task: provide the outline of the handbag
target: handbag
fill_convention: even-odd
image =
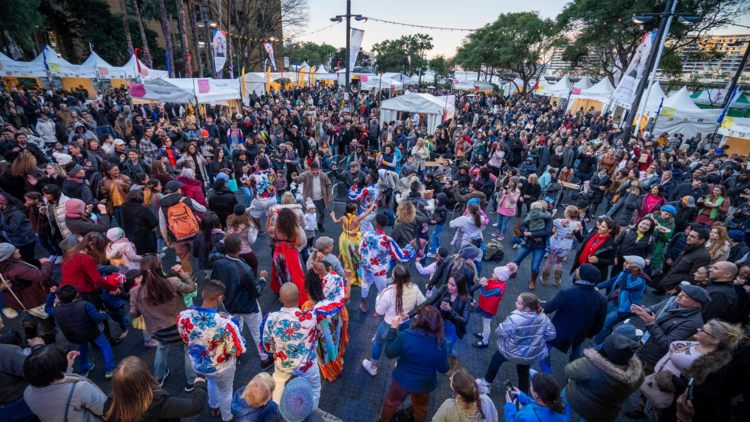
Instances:
[[[665,409],[671,406],[674,399],[674,392],[660,391],[654,378],[658,373],[662,371],[667,362],[671,361],[671,355],[653,374],[646,376],[640,388],[641,391],[648,400],[655,407],[659,409]]]
[[[229,190],[233,192],[237,192],[239,191],[237,181],[236,179],[231,179],[227,181],[227,186]]]

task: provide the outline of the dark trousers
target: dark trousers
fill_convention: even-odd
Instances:
[[[499,351],[494,353],[484,379],[491,384],[494,380],[501,365],[508,361]],[[526,365],[516,364],[518,377],[518,383],[517,385],[520,390],[526,394],[529,394],[529,388],[530,384],[529,379],[529,371],[530,365]]]
[[[107,312],[108,310],[102,298],[95,290],[91,292],[84,292],[78,294],[82,301],[90,302],[97,310]],[[111,336],[109,322],[108,320],[104,320],[103,324],[104,326],[103,334],[108,340]]]
[[[38,268],[41,268],[41,264],[35,257],[35,250],[36,242],[27,245],[21,246],[16,246],[17,250],[18,249],[22,259],[28,263],[33,265]]]
[[[250,252],[245,254],[241,254],[239,255],[251,268],[256,278],[258,277],[258,261],[256,255],[252,251]]]
[[[44,249],[52,255],[63,257],[63,252],[58,244],[59,242],[53,235],[49,234],[42,233],[38,235],[40,242]]]
[[[323,224],[324,219],[325,215],[326,204],[324,199],[319,199],[321,200],[313,200],[313,202],[316,208],[317,212],[317,221],[319,226],[322,226]]]
[[[430,392],[419,393],[406,390],[399,386],[395,380],[393,380],[386,400],[381,411],[379,422],[390,422],[396,411],[405,400],[407,396],[411,395],[411,399],[413,408],[415,422],[424,422],[426,421]]]

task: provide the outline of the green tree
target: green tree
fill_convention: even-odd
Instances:
[[[530,80],[540,74],[554,47],[559,44],[558,35],[559,31],[554,28],[553,20],[547,19],[542,19],[537,12],[522,12],[518,13],[501,14],[496,21],[481,28],[468,35],[458,49],[455,61],[465,69],[474,71],[479,70],[482,65],[489,66],[497,70],[507,70],[523,80],[524,86],[519,88],[528,93]]]
[[[290,63],[295,63],[298,59],[300,63],[306,62],[310,65],[320,66],[322,64],[327,64],[329,60],[338,50],[334,47],[327,44],[319,45],[312,42],[307,42],[303,43],[292,43],[290,47],[287,51],[289,53]]]
[[[34,42],[32,35],[45,25],[44,15],[38,11],[42,0],[2,0],[2,13],[0,13],[0,32],[7,31],[11,38],[21,47],[29,50],[34,48]]]
[[[572,40],[568,41],[563,54],[563,59],[570,62],[570,68],[581,70],[594,77],[608,77],[614,84],[614,74],[619,70],[627,69],[630,58],[646,33],[658,29],[659,17],[641,25],[632,22],[631,16],[646,13],[658,13],[664,11],[666,2],[659,0],[640,0],[635,2],[616,0],[574,0],[567,4],[557,18],[557,25],[565,28]],[[703,19],[696,24],[683,24],[673,19],[669,33],[675,41],[665,47],[664,58],[669,57],[672,53],[685,47],[697,45],[700,36],[706,35],[712,31],[733,22],[748,10],[749,0],[687,0],[678,2],[676,12],[690,13]],[[666,71],[673,71],[677,62],[673,59],[668,59]]]
[[[433,71],[434,75],[434,86],[438,88],[438,79],[443,79],[444,80],[448,78],[450,72],[449,70],[448,61],[441,55],[429,60],[429,68]]]
[[[336,52],[332,57],[331,62],[331,71],[335,71],[337,64],[340,63],[340,68],[345,69],[348,62],[346,58],[346,48],[339,48]],[[355,66],[360,67],[367,67],[372,66],[372,62],[367,54],[366,56],[364,49],[360,51],[355,62]]]
[[[433,46],[431,36],[423,34],[416,34],[414,35],[404,36],[395,40],[385,40],[379,43],[373,45],[373,51],[377,53],[377,57],[375,61],[375,66],[382,72],[403,72],[411,76],[417,73],[420,68],[425,69],[428,65],[428,61],[422,57],[427,51],[432,50]],[[411,53],[411,66],[409,63],[408,54]]]

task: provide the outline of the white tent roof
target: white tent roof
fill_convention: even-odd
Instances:
[[[113,67],[94,52],[92,51],[89,57],[82,64],[82,66],[105,67],[109,67],[109,68]]]
[[[385,72],[382,76],[384,80],[391,79],[401,82],[405,84],[409,84],[414,85],[419,83],[418,79],[409,76],[402,73],[390,72]]]
[[[27,77],[46,77],[47,73],[43,63],[29,62],[21,62],[13,60],[0,52],[0,76]]]
[[[399,111],[417,113],[424,113],[427,118],[428,133],[433,133],[439,123],[443,121],[443,116],[447,113],[451,113],[456,110],[450,95],[448,98],[439,98],[429,94],[420,94],[408,92],[406,94],[383,101],[380,108],[380,117],[381,121],[388,121],[395,120]]]
[[[53,75],[62,78],[96,78],[97,76],[94,68],[80,65],[75,65],[70,63],[63,58],[56,52],[45,45],[44,50],[44,54],[39,55],[29,63],[40,64],[44,67],[45,57],[46,59],[47,65]],[[59,65],[59,72],[57,68]]]
[[[195,104],[240,99],[239,80],[234,79],[184,78],[174,78],[170,79],[155,79],[143,84],[130,84],[129,89],[131,97],[142,100]]]
[[[645,106],[645,113],[654,114],[659,110],[659,106],[662,105],[662,99],[666,101],[666,97],[663,92],[659,83],[653,83],[651,86],[648,102]],[[644,109],[645,93],[642,98],[640,109]]]
[[[573,85],[573,87],[578,88],[582,90],[592,87],[592,83],[588,77],[584,75],[582,79],[581,79]]]
[[[706,110],[699,107],[694,103],[687,90],[686,85],[675,94],[669,96],[664,102],[664,107],[671,107],[675,108],[679,111],[690,112],[701,112]]]
[[[321,64],[320,67],[317,68],[315,73],[316,75],[321,74],[325,74],[329,73],[328,70],[325,69],[324,65]]]
[[[42,50],[46,50],[44,54],[40,54],[29,63],[44,63],[45,55],[47,63],[58,63],[62,65],[69,65],[73,66],[73,65],[60,56],[60,54],[48,47],[44,46]]]
[[[494,88],[492,85],[485,81],[469,80],[459,80],[459,84],[454,84],[454,89],[463,90],[474,90],[477,86],[481,90],[490,89],[488,90],[493,90]],[[522,87],[523,82],[519,79],[519,83]]]
[[[94,52],[91,53],[91,54],[81,66],[86,67],[93,67],[102,79],[128,79],[137,77],[137,68],[135,69],[127,67],[118,67],[110,65]]]
[[[544,96],[549,96],[560,97],[567,96],[573,88],[573,86],[567,74],[563,78],[553,85],[546,85],[544,90],[539,93]]]
[[[388,89],[395,88],[395,90],[399,90],[403,89],[403,84],[397,80],[392,79],[384,76],[381,78],[380,76],[369,74],[371,75],[360,75],[360,84],[362,90],[381,89]],[[343,84],[343,77],[340,77],[339,84]]]
[[[140,64],[141,72],[141,76],[144,81],[147,81],[155,79],[164,79],[169,78],[169,72],[161,70],[155,70],[147,67],[142,61],[138,60]],[[130,60],[122,67],[125,68],[134,69],[133,71],[136,75],[138,72],[138,68],[135,56],[131,54]]]

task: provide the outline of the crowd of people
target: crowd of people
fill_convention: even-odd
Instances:
[[[26,91],[18,87],[0,98],[2,125],[0,176],[0,306],[6,320],[23,316],[23,334],[12,331],[0,337],[0,419],[11,420],[132,422],[173,420],[202,413],[207,401],[212,415],[225,421],[340,421],[319,408],[322,377],[333,383],[341,374],[349,335],[349,301],[354,290],[360,313],[367,314],[370,289],[376,288],[375,317],[382,319],[373,335],[372,353],[360,368],[373,376],[388,368],[381,357],[398,361],[378,420],[391,421],[409,395],[414,421],[425,421],[439,373],[447,375],[456,397],[446,400],[432,417],[437,421],[499,421],[499,411],[489,394],[503,362],[516,365],[517,383],[505,382],[504,418],[510,421],[568,421],[574,412],[583,420],[614,421],[620,416],[658,421],[744,420],[750,407],[729,405],[735,397],[749,391],[746,326],[750,321],[750,175],[747,161],[710,136],[639,132],[627,140],[610,115],[591,110],[571,110],[538,96],[457,95],[455,116],[429,133],[425,114],[401,113],[396,121],[379,122],[380,96],[354,89],[319,86],[252,94],[248,107],[210,106],[200,118],[176,104],[130,106],[126,91],[110,88],[88,102],[83,91]],[[488,348],[494,331],[497,347],[484,374],[470,374],[455,347],[471,331],[475,349]],[[186,399],[173,397],[163,389],[171,346],[183,349]],[[145,348],[156,348],[152,372],[139,356],[122,357],[113,352],[132,330],[141,331]],[[260,367],[252,380],[234,379],[239,356],[248,352],[248,344],[259,353]],[[526,285],[511,314],[497,316],[508,282]],[[571,356],[564,370],[566,386],[550,375],[552,348]],[[278,312],[263,312],[257,298],[273,294],[283,305]],[[86,376],[100,370],[112,382],[109,396]],[[558,291],[548,303],[536,297],[537,281]],[[106,368],[96,368],[88,359],[90,342],[102,353]],[[272,259],[258,260],[256,242],[268,242]],[[527,257],[531,256],[529,280],[514,280]],[[323,224],[341,226],[338,248]],[[641,303],[647,289],[662,299],[650,307]],[[415,270],[431,278],[424,287],[411,278]],[[627,399],[638,391],[638,406],[624,410]],[[163,261],[173,251],[179,263],[169,268]],[[481,318],[481,330],[472,328],[471,315]],[[333,201],[340,202],[345,212],[337,217]]]

